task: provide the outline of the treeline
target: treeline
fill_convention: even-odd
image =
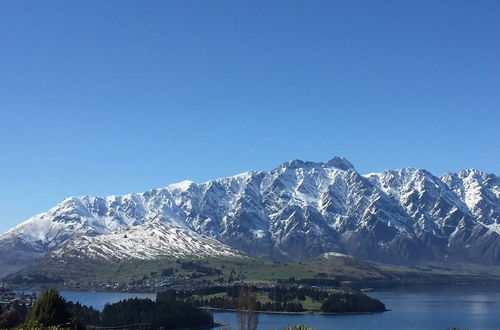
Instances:
[[[71,322],[75,324],[80,325],[80,327],[84,327],[87,325],[97,325],[101,324],[101,317],[100,312],[92,307],[80,304],[79,302],[75,303],[66,301],[67,307],[72,318]]]
[[[385,311],[385,305],[378,300],[370,297],[361,292],[352,292],[324,290],[315,287],[279,286],[264,288],[253,286],[232,286],[228,287],[220,286],[213,286],[194,289],[177,291],[171,290],[161,294],[166,295],[173,299],[183,299],[197,307],[208,307],[234,310],[238,308],[238,298],[243,287],[247,288],[255,294],[260,293],[265,293],[270,301],[263,302],[256,299],[255,310],[260,311],[293,312],[303,312],[304,310],[302,303],[308,297],[314,301],[322,302],[320,310],[324,312],[341,313],[370,312],[376,312]],[[216,294],[224,294],[210,297],[205,297]]]
[[[330,292],[313,287],[303,286],[295,286],[279,285],[271,287],[259,287],[252,285],[245,285],[219,286],[215,286],[209,286],[188,290],[177,290],[172,293],[171,290],[163,292],[162,294],[174,294],[178,298],[188,298],[194,296],[205,296],[220,293],[224,293],[228,296],[234,298],[238,297],[242,287],[248,287],[254,292],[263,292],[267,294],[271,300],[279,302],[285,302],[293,300],[305,300],[307,296],[314,300],[323,300],[327,298]]]
[[[157,300],[182,300],[196,307],[206,307],[235,310],[239,308],[239,299],[243,288],[247,288],[254,293],[261,290],[253,286],[232,286],[228,287],[222,286],[214,286],[210,287],[206,287],[189,290],[168,290],[157,294]],[[279,300],[271,302],[262,303],[256,299],[255,306],[255,311],[275,311],[298,312],[304,311],[302,304],[298,301],[289,301],[285,298],[281,296],[287,292],[283,289],[273,291],[275,297],[279,297]],[[213,297],[206,299],[197,297],[216,294],[225,293],[224,297]],[[296,295],[293,295],[290,300],[295,299]]]
[[[329,295],[327,299],[322,303],[321,310],[324,312],[340,313],[359,312],[361,313],[366,312],[381,312],[386,311],[386,307],[382,302],[377,299],[372,298],[360,292],[353,293],[341,292],[337,292]]]
[[[50,289],[41,294],[29,312],[22,316],[22,310],[18,311],[9,310],[5,311],[0,310],[0,329],[7,329],[15,327],[22,329],[37,329],[51,327],[74,329],[84,329],[88,326],[96,326],[109,327],[130,325],[132,327],[140,323],[144,328],[159,329],[157,328],[170,329],[204,327],[213,325],[213,317],[212,312],[196,308],[192,303],[175,299],[175,295],[159,294],[156,301],[136,298],[125,300],[112,304],[106,304],[102,312],[93,308],[76,303],[68,302],[54,290]]]
[[[191,303],[159,296],[156,300],[134,298],[106,305],[101,314],[101,321],[100,325],[106,327],[131,324],[148,324],[150,328],[157,329],[161,327],[168,329],[186,328],[207,326],[213,324],[213,317],[211,312],[197,308]]]
[[[320,301],[326,299],[329,295],[328,291],[326,291],[311,287],[295,287],[277,286],[266,290],[268,295],[271,300],[282,302],[288,301],[296,299],[302,301],[309,297],[314,300]]]
[[[213,297],[209,299],[200,299],[192,298],[188,300],[193,303],[193,305],[200,307],[207,307],[224,309],[237,310],[239,306],[237,298],[229,297]],[[257,300],[255,304],[255,311],[265,311],[288,312],[303,312],[304,308],[300,302],[270,302],[262,303]]]

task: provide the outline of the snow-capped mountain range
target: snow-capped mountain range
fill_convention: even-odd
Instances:
[[[297,160],[286,162],[271,171],[252,171],[199,184],[187,181],[141,193],[104,197],[69,197],[48,211],[31,218],[0,236],[0,276],[17,270],[43,256],[100,258],[110,260],[128,258],[153,258],[162,256],[201,255],[230,256],[241,255],[239,251],[276,258],[298,260],[333,251],[371,260],[393,263],[412,263],[422,261],[461,261],[500,265],[500,178],[496,175],[470,169],[437,177],[425,170],[411,168],[360,175],[346,158],[336,157],[329,161],[320,163]]]

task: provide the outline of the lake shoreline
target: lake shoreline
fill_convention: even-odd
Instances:
[[[372,312],[347,312],[343,313],[337,312],[333,312],[311,311],[296,312],[276,311],[255,311],[256,313],[269,314],[297,315],[350,315],[373,314],[382,313],[387,312],[392,310],[386,309],[382,311]],[[228,309],[209,307],[199,307],[197,308],[218,312],[232,312],[236,313],[239,310],[233,309]]]
[[[387,312],[392,310],[386,309],[382,311],[370,312],[323,312],[318,310],[312,311],[295,312],[279,311],[256,311],[257,313],[270,314],[296,315],[346,315],[369,314],[373,314]],[[156,292],[134,292],[112,291],[85,291],[71,290],[74,292],[97,293],[115,293],[138,294],[156,294]],[[212,311],[219,312],[232,312],[236,313],[238,311],[235,309],[227,309],[211,307],[201,306],[196,308]],[[40,292],[40,290],[36,289],[15,289],[12,291],[21,294],[25,294],[32,293],[35,291]]]

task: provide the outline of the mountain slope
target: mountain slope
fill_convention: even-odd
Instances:
[[[456,193],[468,208],[472,214],[477,220],[491,229],[500,233],[500,178],[492,174],[488,174],[474,169],[463,170],[458,173],[447,173],[441,177],[442,181],[452,190]]]
[[[298,260],[318,255],[325,252],[335,251],[375,261],[405,264],[424,260],[455,261],[468,261],[493,264],[500,263],[499,208],[500,184],[497,176],[476,170],[465,170],[455,174],[449,173],[439,178],[424,170],[416,169],[393,170],[363,176],[344,158],[336,157],[327,162],[319,163],[296,160],[284,163],[270,171],[253,171],[198,184],[187,181],[142,193],[103,197],[73,197],[66,199],[46,213],[35,216],[0,237],[0,272],[7,273],[20,268],[50,251],[71,251],[70,247],[78,247],[88,258],[98,254],[103,258],[129,258],[144,257],[148,254],[175,253],[147,233],[151,225],[163,236],[172,228],[177,228],[192,239],[186,241],[186,249],[194,252],[195,241],[211,238],[238,250],[274,258]],[[152,252],[141,254],[126,247],[126,231],[134,237],[145,237],[133,244]],[[18,253],[21,257],[15,263],[7,256]],[[106,246],[106,252],[90,246]]]
[[[490,261],[494,262],[498,261],[500,242],[494,227],[488,228],[473,212],[468,206],[465,195],[470,194],[470,188],[464,188],[463,194],[457,194],[457,190],[452,189],[446,182],[425,170],[415,169],[403,169],[399,170],[391,170],[381,173],[368,175],[370,180],[402,207],[413,220],[413,231],[426,248],[432,253],[431,259],[437,259],[445,253],[445,257],[455,260],[465,259],[469,261]]]
[[[188,256],[203,256],[230,257],[243,256],[240,252],[225,245],[212,238],[206,237],[184,227],[174,226],[168,226],[162,223],[152,222],[126,229],[121,229],[108,234],[96,236],[83,236],[67,241],[61,246],[49,253],[50,258],[62,260],[84,258],[99,259],[113,262],[125,259],[153,259],[166,256],[173,258]]]

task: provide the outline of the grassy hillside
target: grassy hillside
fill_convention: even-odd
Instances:
[[[151,291],[174,285],[190,285],[198,283],[221,283],[237,281],[258,282],[294,279],[335,279],[359,288],[401,285],[467,283],[500,282],[500,267],[490,267],[465,264],[443,265],[432,264],[408,267],[379,264],[345,256],[327,254],[299,263],[274,261],[258,257],[231,257],[209,258],[187,257],[180,259],[163,258],[152,260],[126,260],[113,263],[86,259],[72,259],[63,261],[47,258],[42,259],[35,264],[14,275],[8,277],[5,281],[16,286],[31,287],[42,285],[50,285],[65,288],[86,289],[147,290]]]
[[[439,284],[470,283],[474,283],[479,284],[483,283],[500,282],[500,267],[496,266],[485,266],[473,264],[430,264],[416,265],[412,267],[375,263],[346,256],[333,256],[326,254],[309,260],[303,263],[304,266],[318,273],[324,273],[329,277],[333,277],[342,281],[349,282],[359,287],[378,287],[398,285],[416,285]]]
[[[171,283],[175,284],[206,282],[223,282],[240,280],[247,281],[270,281],[292,277],[301,278],[309,278],[315,275],[314,271],[301,264],[273,261],[257,257],[243,257],[200,258],[193,256],[180,259],[172,259],[166,258],[151,260],[126,260],[113,263],[84,259],[60,261],[46,258],[16,274],[6,278],[7,282],[14,285],[31,286],[42,284],[55,284],[68,287],[97,287],[103,284],[115,286],[122,288],[123,286],[152,288]]]

